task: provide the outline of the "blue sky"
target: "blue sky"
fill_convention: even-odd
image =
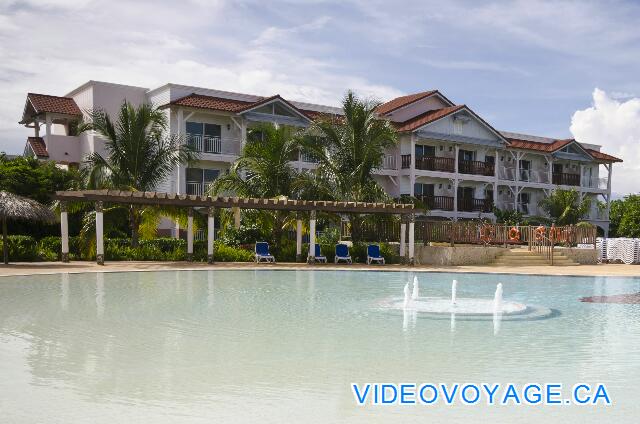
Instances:
[[[640,141],[640,114],[640,3],[619,1],[494,1],[400,2],[378,1],[228,1],[138,2],[71,0],[12,1],[0,0],[0,84],[4,97],[0,104],[0,150],[21,153],[28,131],[18,125],[27,91],[62,95],[90,79],[153,87],[170,82],[267,95],[278,93],[290,99],[336,105],[349,87],[364,95],[386,100],[397,95],[437,88],[455,102],[468,105],[498,129],[562,138],[580,134],[581,141],[602,143],[609,153],[629,155],[617,176],[618,192],[637,191],[631,177],[640,170],[640,154],[634,146]],[[600,108],[595,96],[596,87],[602,91]],[[577,111],[584,111],[577,121],[571,122]]]

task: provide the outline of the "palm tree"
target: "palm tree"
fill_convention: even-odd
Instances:
[[[99,110],[90,112],[91,121],[80,125],[79,132],[92,130],[105,139],[106,158],[96,152],[85,158],[83,170],[87,188],[104,188],[137,191],[152,191],[168,178],[178,165],[189,163],[195,159],[197,154],[188,144],[181,143],[180,136],[166,134],[168,124],[166,114],[149,104],[142,104],[136,107],[125,100],[121,106],[115,122],[106,112]],[[143,208],[132,205],[129,208],[129,222],[132,247],[137,247],[141,221],[144,215],[154,215],[145,212]]]
[[[222,192],[232,192],[236,195],[246,197],[268,198],[281,197],[296,197],[296,182],[299,174],[291,165],[291,160],[296,160],[300,147],[300,140],[296,135],[296,129],[288,126],[276,126],[272,124],[260,124],[249,129],[247,136],[247,142],[239,158],[233,165],[228,174],[222,176],[215,180],[209,191],[211,195],[216,195]],[[274,251],[278,251],[279,245],[284,230],[290,223],[291,219],[290,213],[283,211],[264,211],[255,213],[249,212],[255,220],[260,222],[262,228],[271,229],[272,239],[274,243]]]
[[[303,196],[316,198],[343,201],[363,201],[367,202],[388,201],[389,199],[383,188],[373,179],[373,171],[382,165],[385,150],[395,145],[397,138],[397,133],[389,121],[377,118],[376,112],[379,102],[358,98],[352,91],[348,91],[343,100],[342,105],[344,116],[320,118],[310,126],[303,136],[303,149],[311,153],[318,159],[319,165],[315,173],[305,177]],[[358,216],[350,216],[354,241],[358,239],[363,218]]]
[[[570,225],[578,223],[589,211],[591,203],[591,199],[587,197],[580,199],[580,194],[574,189],[569,190],[556,190],[549,196],[543,199],[539,202],[539,206],[554,220],[556,225]]]

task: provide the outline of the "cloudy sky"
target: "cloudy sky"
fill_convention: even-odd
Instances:
[[[625,158],[625,164],[614,169],[614,192],[639,192],[640,149],[640,3],[632,1],[438,1],[394,2],[374,0],[348,1],[218,1],[192,0],[172,2],[64,0],[0,0],[0,151],[20,154],[29,131],[18,125],[27,91],[61,95],[91,79],[151,87],[171,82],[265,95],[278,93],[289,99],[336,105],[347,88],[383,100],[407,93],[437,88],[456,103],[465,103],[499,129],[560,138],[575,136],[580,141],[604,145],[603,150]]]

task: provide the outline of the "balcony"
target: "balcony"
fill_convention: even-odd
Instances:
[[[383,159],[382,168],[382,169],[391,170],[396,170],[397,168],[397,163],[396,156],[394,155],[385,155]]]
[[[458,172],[463,174],[467,174],[489,176],[493,176],[495,171],[495,167],[494,163],[488,162],[465,160],[458,160]]]
[[[455,172],[455,160],[452,158],[429,156],[416,157],[416,163],[415,168],[421,170],[445,172]],[[411,165],[411,155],[401,155],[402,163],[402,169],[409,169]]]
[[[197,152],[213,154],[239,155],[240,147],[241,143],[239,139],[229,138],[223,138],[219,136],[210,136],[199,134],[193,134],[187,133],[186,136],[187,143]]]
[[[210,183],[195,182],[191,181],[187,181],[186,186],[186,193],[189,195],[194,195],[201,196],[206,194],[210,187]]]
[[[493,203],[491,199],[483,199],[460,197],[462,198],[458,198],[458,211],[469,212],[483,212],[487,213],[492,212],[493,208]]]
[[[556,185],[580,186],[580,174],[558,173],[552,173],[552,183]]]
[[[592,178],[585,177],[587,178],[582,179],[582,186],[588,188],[592,188],[596,189],[605,190],[608,188],[608,179],[606,178],[600,178],[590,177]]]
[[[425,204],[426,207],[431,210],[435,210],[454,211],[454,197],[442,196],[435,196],[423,195],[421,196],[417,196],[418,200]]]
[[[458,211],[463,212],[479,212],[490,213],[493,209],[493,203],[491,199],[462,198],[458,198]],[[434,196],[425,195],[416,197],[430,210],[435,210],[454,211],[454,198],[447,196]]]

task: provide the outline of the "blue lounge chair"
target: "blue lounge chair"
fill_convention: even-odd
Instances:
[[[316,262],[318,262],[327,263],[327,259],[325,255],[324,257],[321,253],[320,245],[319,244],[315,244],[315,256],[314,258]]]
[[[385,264],[385,260],[383,256],[382,257],[380,253],[380,249],[379,245],[370,244],[367,248],[367,264],[370,264],[374,262]]]
[[[347,263],[351,264],[352,260],[350,255],[348,246],[345,244],[336,244],[335,249],[335,254],[334,263],[339,263],[340,261],[344,261]]]
[[[255,257],[256,263],[261,262],[271,262],[275,263],[275,257],[269,253],[269,244],[266,242],[255,242]]]

